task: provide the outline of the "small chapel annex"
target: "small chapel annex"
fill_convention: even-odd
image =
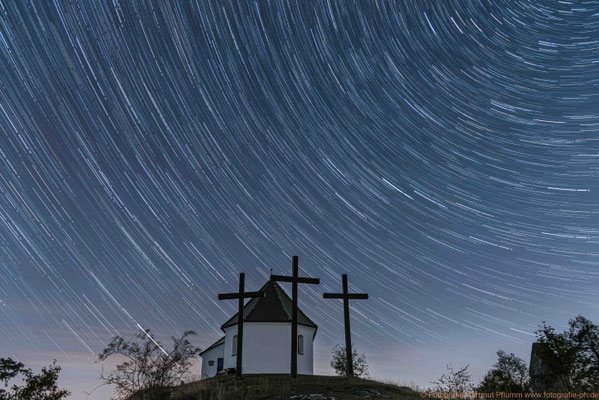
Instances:
[[[275,280],[269,279],[259,291],[265,293],[265,297],[253,298],[243,307],[243,319],[244,323],[243,342],[242,369],[244,374],[268,373],[281,374],[286,374],[290,372],[291,352],[291,333],[292,301]],[[238,318],[236,313],[221,326],[224,336],[202,352],[201,379],[212,377],[216,375],[221,371],[236,367],[237,347],[237,324]],[[313,375],[313,343],[318,326],[298,308],[297,353],[297,373]]]

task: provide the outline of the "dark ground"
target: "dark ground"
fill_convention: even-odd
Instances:
[[[221,376],[191,383],[182,385],[174,397],[178,400],[330,400],[385,399],[400,399],[411,400],[419,399],[418,393],[407,387],[401,387],[390,384],[364,379],[333,376],[312,376],[308,375],[300,376],[294,381],[288,375],[272,375],[259,374],[255,375],[246,375],[240,382],[233,376]]]

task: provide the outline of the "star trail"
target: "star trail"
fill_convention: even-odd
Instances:
[[[234,313],[234,304],[218,304],[217,293],[233,290],[239,272],[246,272],[247,290],[257,290],[273,271],[287,274],[293,254],[300,257],[300,273],[321,278],[321,286],[301,288],[301,308],[319,325],[315,354],[315,372],[327,373],[330,349],[344,338],[338,303],[322,300],[322,293],[338,290],[340,273],[349,273],[352,292],[369,292],[370,300],[352,304],[352,335],[359,350],[367,355],[373,375],[401,381],[435,378],[409,365],[415,358],[431,360],[428,371],[456,360],[435,357],[443,349],[476,349],[467,362],[489,365],[500,345],[527,358],[535,329],[543,319],[559,328],[578,313],[599,322],[599,1],[404,0],[400,1],[22,1],[0,1],[0,355],[43,366],[57,358],[68,382],[90,382],[83,390],[92,390],[98,366],[93,360],[114,334],[129,336],[147,327],[164,339],[190,329],[197,331],[196,344],[206,347],[218,338],[220,325]],[[80,367],[87,375],[68,371]]]

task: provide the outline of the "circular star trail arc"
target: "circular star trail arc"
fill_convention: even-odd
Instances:
[[[238,271],[247,272],[249,288],[261,286],[271,268],[280,273],[289,270],[291,255],[299,255],[302,273],[322,278],[320,287],[302,289],[301,306],[320,326],[317,345],[325,352],[341,339],[340,305],[320,300],[321,292],[338,290],[341,273],[348,273],[355,290],[371,293],[371,300],[352,305],[354,335],[359,346],[374,353],[386,347],[482,340],[492,348],[496,339],[526,344],[541,319],[562,325],[577,312],[598,319],[597,264],[599,26],[597,1],[404,1],[170,2],[0,2],[0,321],[1,353],[27,359],[30,350],[68,356],[73,353],[97,353],[111,336],[149,327],[164,337],[189,329],[197,330],[202,345],[211,343],[234,306],[216,302],[216,293],[233,288]]]

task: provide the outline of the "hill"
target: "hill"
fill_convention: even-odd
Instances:
[[[220,376],[187,384],[181,385],[173,398],[180,400],[334,400],[383,399],[407,400],[419,399],[418,393],[408,388],[366,379],[330,376],[299,375],[295,381],[286,375],[275,375],[257,374],[255,375],[246,375],[240,382],[233,376]]]

